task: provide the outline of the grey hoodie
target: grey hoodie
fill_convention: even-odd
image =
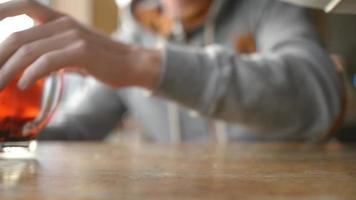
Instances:
[[[141,26],[133,17],[131,4],[122,11],[122,26],[115,36],[118,40],[154,48],[162,48],[164,61],[162,66],[163,70],[160,81],[152,95],[139,88],[129,88],[117,91],[97,82],[92,79],[88,80],[85,87],[73,95],[69,104],[64,104],[58,113],[56,118],[41,137],[48,139],[101,139],[116,126],[126,108],[142,129],[144,138],[159,142],[183,142],[187,141],[202,142],[216,140],[312,140],[327,132],[341,111],[341,102],[342,90],[337,73],[328,55],[320,45],[303,9],[277,1],[269,0],[215,0],[206,23],[190,34],[185,34],[177,23],[174,34],[167,40]],[[256,40],[257,52],[249,55],[237,54],[234,50],[234,38],[248,34],[252,32]]]

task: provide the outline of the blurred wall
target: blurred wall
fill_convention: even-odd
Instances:
[[[101,30],[109,34],[113,32],[116,28],[118,23],[118,13],[116,5],[114,0],[53,0],[53,6],[64,13],[68,14],[72,16],[82,22],[88,25],[92,25]]]
[[[356,15],[349,15],[327,14],[323,13],[322,11],[310,10],[311,15],[314,20],[314,23],[318,31],[322,41],[330,53],[341,55],[345,59],[348,71],[353,74],[356,70]]]
[[[118,9],[116,5],[115,0],[92,0],[93,2],[93,25],[98,28],[107,33],[111,33],[116,30],[116,28],[118,24]]]
[[[326,14],[320,11],[310,10],[310,11],[315,23],[315,25],[321,37],[322,41],[327,49],[331,54],[335,54],[342,58],[343,64],[345,71],[346,76],[345,82],[347,86],[348,100],[347,117],[344,126],[349,127],[356,127],[356,86],[354,82],[356,71],[356,15],[348,15]]]
[[[86,24],[92,24],[93,13],[92,10],[92,0],[53,0],[53,6],[58,10],[62,12],[70,15],[82,22]]]

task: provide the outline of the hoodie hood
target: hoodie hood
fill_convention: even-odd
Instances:
[[[152,25],[152,21],[157,24],[162,23],[162,24],[167,23],[167,20],[160,18],[158,13],[146,13],[142,15],[141,19],[138,18],[135,12],[137,7],[140,3],[147,3],[158,4],[160,0],[116,0],[117,5],[125,12],[128,13],[124,16],[126,21],[129,16],[129,20],[139,26],[148,27],[147,25],[156,27],[158,25]],[[213,0],[211,4],[207,15],[202,23],[196,26],[192,29],[188,31],[192,31],[202,27],[213,26],[220,15],[221,11],[224,10],[224,7],[238,1],[228,0]],[[169,32],[175,32],[178,27],[175,27],[183,24],[176,24],[179,22],[172,22],[172,30]],[[163,27],[163,31],[167,33],[167,27]],[[149,22],[150,17],[154,19]]]

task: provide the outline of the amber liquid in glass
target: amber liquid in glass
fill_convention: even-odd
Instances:
[[[44,81],[39,81],[30,88],[23,91],[17,88],[17,83],[18,79],[11,83],[2,91],[0,91],[0,142],[28,141],[34,139],[37,135],[39,131],[32,131],[23,136],[22,130],[25,125],[29,122],[33,121],[37,118],[41,111],[41,104],[44,86]]]

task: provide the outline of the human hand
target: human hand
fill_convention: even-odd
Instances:
[[[113,40],[107,36],[91,29],[81,24],[70,17],[53,10],[33,0],[14,0],[6,3],[0,4],[0,20],[8,17],[22,14],[26,14],[38,22],[39,25],[26,30],[14,33],[0,45],[0,90],[22,73],[21,77],[18,83],[19,88],[26,89],[38,80],[57,70],[68,68],[74,68],[85,72],[103,82],[113,87],[117,88],[127,86],[137,86],[153,89],[159,77],[161,58],[159,50],[144,49],[139,47],[118,42]]]

